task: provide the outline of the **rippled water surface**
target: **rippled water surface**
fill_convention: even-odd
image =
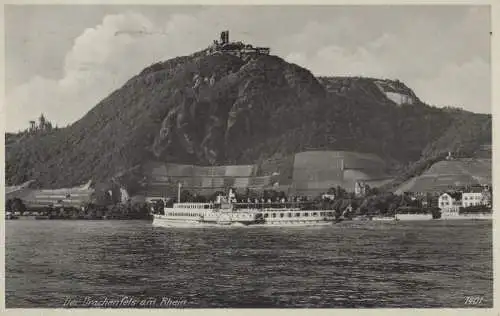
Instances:
[[[483,296],[480,307],[491,307],[493,302],[492,221],[458,221],[341,223],[319,228],[214,228],[178,229],[152,227],[151,223],[143,221],[15,221],[6,221],[6,308],[23,307],[63,307],[67,299],[87,297],[121,298],[125,297],[146,298],[166,298],[185,302],[184,307],[419,307],[467,307],[464,302],[466,296]]]

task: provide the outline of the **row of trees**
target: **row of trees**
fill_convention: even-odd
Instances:
[[[59,206],[49,205],[42,207],[32,208],[28,208],[21,199],[16,198],[7,200],[5,206],[7,211],[15,214],[26,215],[26,214],[36,212],[37,215],[48,216],[51,218],[66,219],[80,219],[78,218],[95,219],[105,218],[112,219],[145,219],[150,217],[150,204],[143,202],[134,202],[129,200],[125,203],[116,203],[104,205],[100,205],[92,203],[86,203],[80,206],[82,207],[68,206]]]

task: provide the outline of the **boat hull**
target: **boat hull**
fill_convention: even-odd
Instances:
[[[432,214],[396,214],[395,217],[396,220],[405,221],[417,221],[428,220],[432,220],[433,218]]]
[[[492,220],[492,215],[491,213],[487,213],[485,214],[464,214],[452,215],[442,214],[441,219],[442,220]]]
[[[395,217],[374,217],[370,220],[375,221],[394,221],[399,220]]]
[[[282,221],[278,220],[272,221],[250,222],[244,223],[235,221],[222,223],[193,220],[178,220],[170,218],[166,216],[159,215],[155,215],[152,225],[160,227],[183,227],[187,228],[206,227],[299,227],[322,226],[330,226],[334,223],[331,221],[311,220],[307,221]]]

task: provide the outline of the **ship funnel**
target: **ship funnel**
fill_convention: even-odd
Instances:
[[[178,184],[178,186],[177,203],[181,203],[181,189],[182,185],[180,181]]]

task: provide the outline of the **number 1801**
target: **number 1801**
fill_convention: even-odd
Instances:
[[[483,296],[466,296],[465,299],[464,304],[469,305],[477,305],[481,304],[484,298]]]

